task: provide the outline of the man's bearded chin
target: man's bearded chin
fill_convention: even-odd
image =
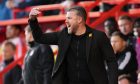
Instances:
[[[69,26],[68,29],[68,34],[72,34],[72,30]]]

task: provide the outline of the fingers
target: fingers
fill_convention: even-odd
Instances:
[[[40,13],[39,8],[33,8],[30,13],[30,15],[38,15]]]
[[[39,8],[34,8],[31,10],[36,10],[40,12],[42,10]]]
[[[39,8],[35,8],[31,9],[31,10],[29,14],[29,17],[30,19],[35,18],[41,13]]]

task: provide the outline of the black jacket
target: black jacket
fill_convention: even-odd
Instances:
[[[30,43],[32,47],[30,48],[25,57],[24,62],[23,71],[22,76],[23,74],[23,80],[24,84],[51,84],[51,77],[54,60],[53,57],[53,53],[50,47],[46,45],[38,44],[34,44],[34,42],[33,42],[31,43]]]
[[[4,84],[17,84],[21,78],[21,73],[22,71],[20,66],[18,65],[17,65],[9,71],[4,75]],[[12,59],[6,60],[0,65],[1,69],[3,67],[4,68],[8,65],[14,61],[13,57]]]
[[[137,78],[137,73],[136,72],[138,68],[138,62],[137,64],[136,54],[135,50],[131,47],[126,47],[122,52],[118,53],[116,53],[116,55],[118,63],[118,70],[119,76],[123,74],[127,74],[130,75],[130,81],[135,82],[136,84]]]
[[[117,66],[117,62],[112,48],[109,40],[106,36],[105,33],[89,28],[91,27],[86,26],[88,33],[86,39],[86,54],[88,67],[91,74],[94,80],[95,84],[109,84],[108,78],[108,76],[109,74],[109,79],[111,83],[110,84],[118,84],[118,79]],[[53,84],[68,84],[66,80],[64,79],[66,78],[65,75],[66,68],[65,67],[64,59],[66,55],[66,53],[70,44],[71,39],[71,35],[67,33],[67,28],[63,29],[62,31],[58,32],[43,34],[40,28],[39,27],[37,19],[35,20],[29,20],[29,24],[31,28],[33,34],[34,40],[40,43],[53,44],[57,44],[59,48],[58,54],[55,65],[54,66],[52,74]],[[106,62],[109,68],[109,73],[107,76],[107,73],[105,67],[104,62]]]

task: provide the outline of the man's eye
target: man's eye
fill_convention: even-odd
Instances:
[[[68,19],[71,19],[71,17],[68,17]]]

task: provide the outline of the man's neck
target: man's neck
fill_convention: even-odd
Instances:
[[[76,33],[74,34],[78,36],[84,34],[86,31],[86,26],[84,25],[85,26],[81,25],[83,26],[79,26],[79,28],[78,28]]]

